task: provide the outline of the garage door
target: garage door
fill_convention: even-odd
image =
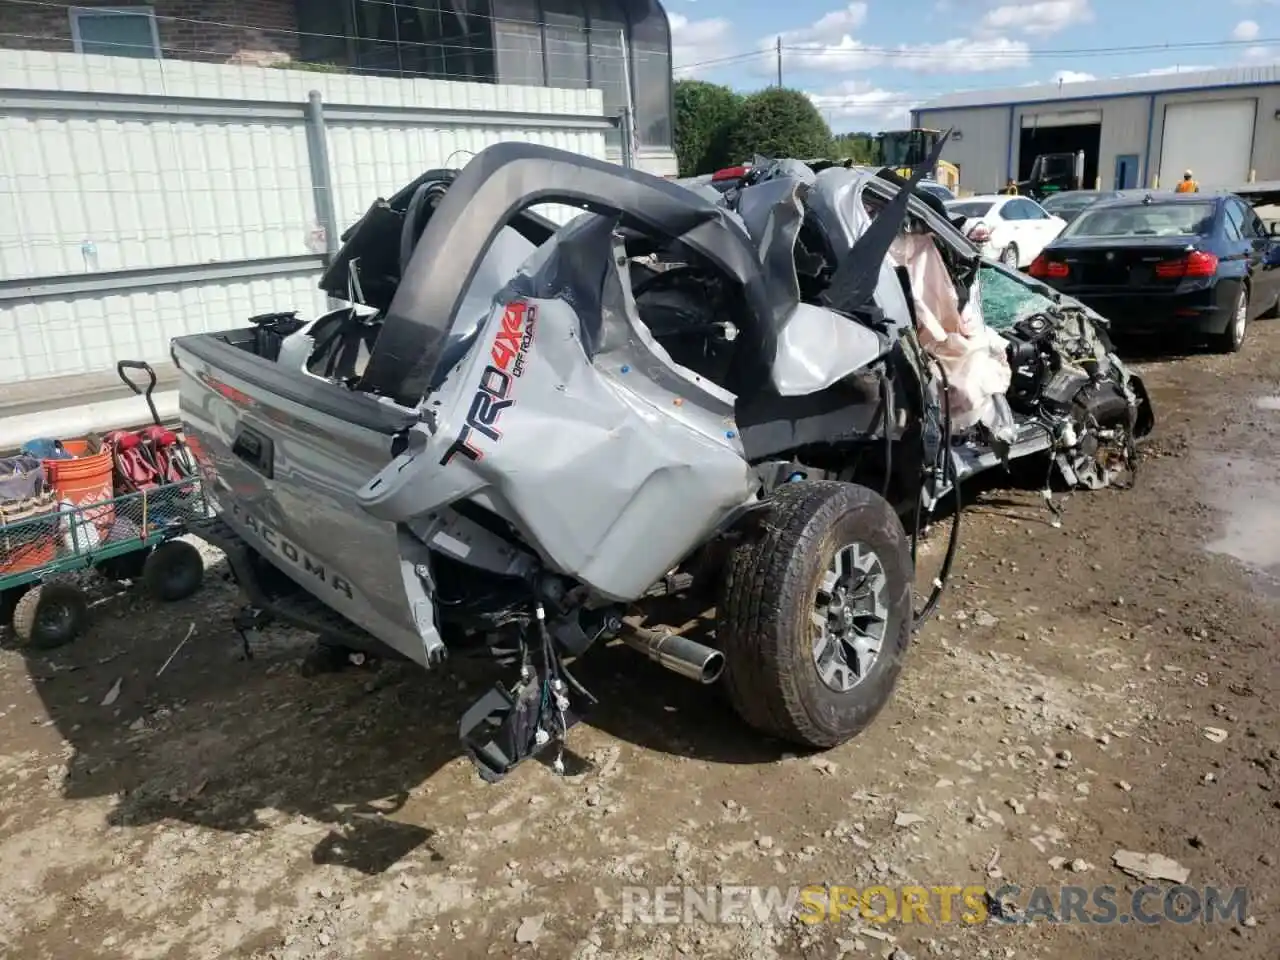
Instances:
[[[1021,125],[1024,129],[1036,129],[1097,124],[1102,124],[1102,110],[1087,111],[1054,112],[1040,113],[1029,112],[1022,114]]]
[[[1160,185],[1165,188],[1172,188],[1186,169],[1191,169],[1203,190],[1235,185],[1248,180],[1257,101],[1249,99],[1168,105],[1165,111],[1160,167]]]

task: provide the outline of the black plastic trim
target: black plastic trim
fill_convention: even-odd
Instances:
[[[395,435],[419,422],[417,414],[394,409],[370,397],[302,377],[284,374],[272,363],[206,333],[176,338],[172,342],[173,349],[185,352],[219,372],[223,372],[271,395],[280,397],[339,420],[387,435]]]
[[[748,236],[718,205],[686,188],[654,176],[576,154],[532,144],[510,142],[493,145],[476,156],[458,176],[428,222],[386,316],[361,387],[416,406],[432,380],[457,310],[482,258],[500,229],[520,212],[535,204],[558,203],[580,207],[598,214],[618,216],[622,227],[632,226],[680,242],[740,282],[746,290],[748,303],[759,319],[757,336],[771,338],[765,283]]]

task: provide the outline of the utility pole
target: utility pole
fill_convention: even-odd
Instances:
[[[782,47],[782,39],[779,34],[776,41],[776,58],[777,80],[777,85],[780,89],[783,84]]]
[[[625,30],[619,30],[620,49],[622,54],[623,83],[625,94],[624,105],[619,118],[620,133],[622,138],[621,155],[624,166],[629,168],[637,166],[637,148],[635,104],[630,64],[630,49],[627,43]]]

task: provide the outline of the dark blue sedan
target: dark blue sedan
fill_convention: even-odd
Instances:
[[[1249,321],[1280,312],[1280,239],[1267,229],[1249,204],[1233,195],[1151,193],[1105,201],[1087,209],[1050,243],[1028,269],[1031,275],[1082,301],[1111,321],[1114,333],[1188,334],[1209,338],[1216,349],[1233,353],[1241,348]]]

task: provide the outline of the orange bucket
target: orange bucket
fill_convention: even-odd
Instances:
[[[114,495],[113,482],[113,460],[111,451],[98,442],[87,439],[63,441],[62,446],[74,459],[42,460],[48,483],[56,493],[62,509],[70,507],[83,508],[104,502],[102,507],[84,511],[76,517],[68,519],[72,527],[66,538],[68,545],[74,544],[81,549],[92,547],[92,531],[87,538],[80,531],[84,529],[81,521],[91,522],[97,529],[99,542],[108,538],[114,523],[114,505],[110,503]]]

